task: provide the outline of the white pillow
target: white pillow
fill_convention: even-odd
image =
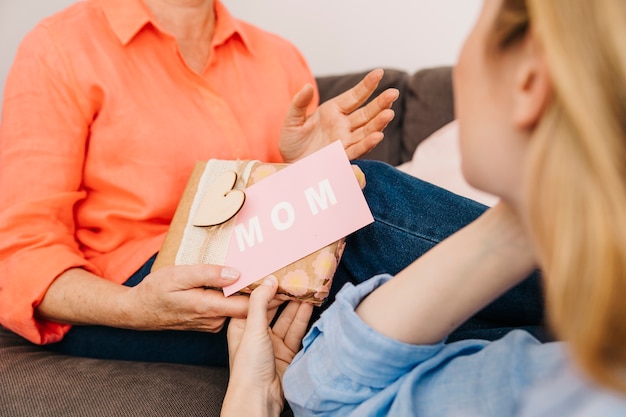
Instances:
[[[498,201],[497,197],[474,188],[468,184],[462,175],[458,133],[458,122],[455,120],[444,126],[420,143],[416,149],[412,159],[397,167],[402,171],[455,193],[482,203],[489,206],[493,205]]]

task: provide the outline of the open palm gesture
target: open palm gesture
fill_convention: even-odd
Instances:
[[[383,130],[394,116],[391,106],[398,97],[398,90],[391,88],[384,91],[365,106],[362,106],[375,90],[384,74],[382,69],[377,69],[370,72],[354,87],[320,105],[313,114],[306,116],[307,108],[314,96],[314,87],[308,84],[294,96],[283,125],[279,145],[280,151],[286,162],[293,162],[337,140],[341,140],[348,156],[352,160],[364,155],[376,146],[383,138]]]

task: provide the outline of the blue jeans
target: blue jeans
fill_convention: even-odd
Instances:
[[[347,238],[345,250],[334,279],[329,297],[325,304],[315,311],[313,321],[331,303],[339,289],[347,282],[358,283],[380,273],[396,274],[440,241],[472,221],[485,211],[485,206],[409,176],[386,164],[372,161],[356,161],[366,175],[367,183],[364,192],[375,219],[374,223],[354,233]],[[228,362],[225,327],[219,334],[183,331],[137,331],[98,326],[74,326],[60,343],[48,345],[48,349],[78,356],[139,361],[147,361],[226,366]],[[495,339],[500,337],[513,328],[526,328],[541,338],[545,336],[543,332],[543,304],[539,274],[535,273],[480,312],[451,335],[450,340],[469,338]],[[124,284],[130,286],[136,285],[149,273],[154,256]]]

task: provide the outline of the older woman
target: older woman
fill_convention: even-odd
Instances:
[[[224,298],[221,292],[201,288],[225,286],[237,278],[238,272],[226,267],[210,265],[171,268],[148,274],[154,253],[158,251],[196,159],[257,159],[269,162],[294,161],[336,139],[341,139],[351,159],[364,154],[383,138],[382,130],[394,115],[389,108],[399,93],[388,89],[365,107],[358,108],[374,90],[383,73],[375,70],[356,87],[316,109],[317,93],[312,75],[302,55],[289,42],[234,18],[218,0],[90,0],[78,3],[40,23],[22,42],[6,83],[0,137],[0,323],[37,344],[47,344],[67,353],[99,357],[215,364],[226,364],[225,334],[220,332],[228,316],[245,317],[248,297]],[[173,333],[163,330],[188,330]]]

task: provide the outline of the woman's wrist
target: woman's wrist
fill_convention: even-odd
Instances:
[[[42,301],[36,309],[36,315],[40,318],[64,324],[79,325],[103,325],[113,327],[120,327],[124,324],[128,324],[128,318],[122,301],[129,288],[116,284],[79,268],[73,268],[62,273],[50,286]]]
[[[258,385],[251,385],[242,383],[231,377],[224,401],[222,406],[221,417],[253,416],[264,417],[275,417],[280,415],[284,406],[284,401],[281,396],[277,397],[268,390],[259,389]]]
[[[484,229],[486,234],[483,239],[488,248],[492,251],[494,255],[500,255],[501,259],[512,260],[519,264],[519,267],[531,270],[537,266],[537,263],[533,247],[522,221],[514,210],[504,202],[500,202],[495,206],[487,211],[476,221],[482,223],[480,226]]]

